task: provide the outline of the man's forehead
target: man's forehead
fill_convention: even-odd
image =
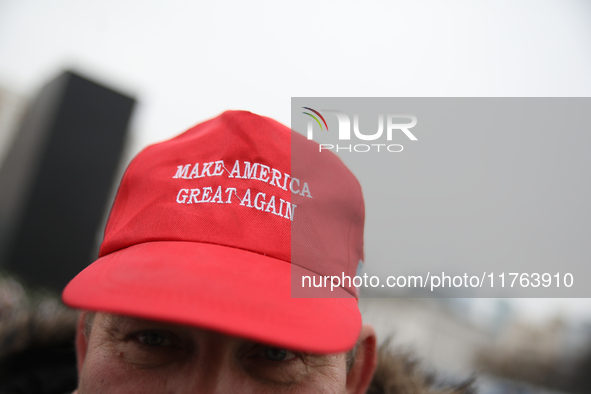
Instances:
[[[148,326],[154,328],[172,329],[179,330],[197,332],[209,333],[221,335],[225,335],[222,333],[200,327],[150,319],[124,315],[98,312],[96,316],[105,327],[110,328],[123,330],[124,329]]]
[[[200,327],[142,318],[137,317],[98,312],[95,318],[102,327],[107,330],[123,333],[128,331],[139,330],[150,330],[154,329],[169,330],[184,333],[190,336],[193,335],[207,336],[209,338],[224,339],[222,340],[251,344],[259,343],[259,342],[246,338],[237,337],[217,331]],[[269,344],[267,346],[274,346]]]

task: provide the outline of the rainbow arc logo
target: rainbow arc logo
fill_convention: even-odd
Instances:
[[[312,112],[320,117],[325,126],[327,131],[328,131],[328,127],[326,122],[323,116],[317,111],[309,107],[301,107]],[[324,130],[320,121],[316,116],[308,112],[301,112],[311,117],[317,122],[321,129],[322,130]]]

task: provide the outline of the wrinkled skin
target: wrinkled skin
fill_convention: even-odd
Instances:
[[[121,393],[147,394],[220,393],[291,393],[340,393],[359,394],[365,393],[376,366],[375,333],[371,327],[363,326],[354,364],[347,373],[346,354],[315,355],[267,346],[247,340],[197,328],[97,313],[90,330],[85,330],[84,313],[80,318],[76,342],[78,358],[79,380],[78,394]]]

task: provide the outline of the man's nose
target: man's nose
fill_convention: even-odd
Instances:
[[[178,393],[187,394],[245,394],[256,391],[252,391],[252,383],[249,379],[245,371],[241,369],[238,363],[234,361],[231,355],[222,351],[222,349],[218,349],[214,352],[207,352],[199,357],[190,368],[187,368],[187,372],[183,378],[183,385],[182,390]]]
[[[256,392],[248,380],[238,374],[234,371],[221,369],[209,374],[205,373],[198,376],[193,376],[190,382],[181,393],[186,394],[241,394],[256,393]]]

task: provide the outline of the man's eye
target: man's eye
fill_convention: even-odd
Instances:
[[[288,350],[277,348],[269,347],[263,348],[263,354],[266,359],[273,361],[287,361],[292,359],[296,357],[296,355]]]
[[[286,349],[260,344],[255,344],[247,354],[244,360],[244,367],[246,372],[260,380],[282,384],[292,384],[302,380],[308,370],[305,360],[306,356],[305,354],[291,351]]]
[[[117,342],[118,346],[116,350],[121,356],[123,361],[135,366],[144,368],[158,367],[183,360],[187,353],[187,349],[184,342],[173,332],[166,330],[146,328],[132,331],[123,338]]]
[[[148,332],[142,332],[138,333],[136,337],[140,343],[145,345],[154,347],[171,345],[171,340],[164,333],[158,332],[146,331]]]

